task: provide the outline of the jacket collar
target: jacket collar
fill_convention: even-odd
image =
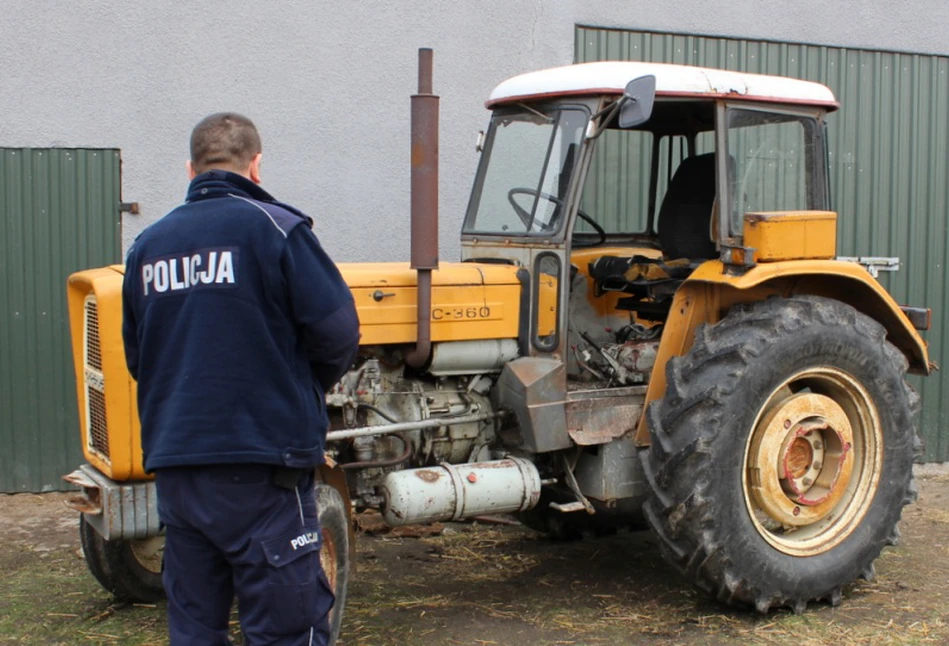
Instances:
[[[269,193],[247,178],[232,172],[220,170],[210,170],[195,177],[190,183],[186,198],[186,202],[192,202],[215,198],[224,197],[231,194],[266,202],[277,202]]]
[[[186,202],[196,202],[208,199],[224,197],[232,195],[272,204],[294,214],[307,222],[308,227],[312,228],[313,220],[304,213],[292,206],[277,200],[261,187],[247,178],[229,171],[217,170],[211,170],[197,176],[191,181],[186,198]]]

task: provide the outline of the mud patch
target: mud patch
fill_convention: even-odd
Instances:
[[[949,635],[949,474],[931,470],[922,476],[920,502],[904,510],[901,545],[885,550],[876,564],[877,578],[850,586],[839,608],[814,603],[800,617],[783,610],[764,616],[726,609],[691,588],[665,565],[649,532],[635,532],[565,543],[553,541],[519,525],[445,523],[439,528],[402,528],[396,532],[362,533],[357,540],[356,568],[340,642],[341,646],[532,645],[681,644],[779,644],[810,645],[947,644]],[[77,515],[63,505],[64,494],[0,496],[0,570],[6,575],[0,598],[0,644],[90,644],[166,645],[164,604],[117,605],[91,577],[79,552]],[[232,626],[236,644],[241,643],[235,616]]]

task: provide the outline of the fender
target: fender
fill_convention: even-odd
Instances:
[[[666,365],[672,357],[684,355],[692,345],[696,329],[702,324],[719,322],[735,304],[763,300],[769,296],[818,295],[841,301],[879,322],[887,331],[888,339],[907,357],[910,373],[928,375],[934,368],[929,359],[927,345],[895,301],[863,267],[855,263],[833,260],[799,260],[758,264],[739,276],[727,273],[725,266],[720,260],[710,260],[699,266],[675,293],[669,316],[666,322],[645,400],[644,412],[649,403],[664,396],[666,386]],[[636,434],[636,445],[648,446],[650,442],[645,415],[642,415]]]

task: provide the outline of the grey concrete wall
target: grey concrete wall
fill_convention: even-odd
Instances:
[[[435,91],[442,96],[441,163],[441,258],[458,258],[457,236],[477,159],[473,141],[488,117],[482,103],[495,84],[515,73],[572,62],[575,24],[780,40],[945,54],[949,49],[944,31],[949,22],[949,4],[939,0],[887,4],[868,0],[798,1],[755,0],[658,2],[601,0],[489,0],[481,2],[439,2],[316,0],[267,3],[245,1],[192,3],[168,0],[130,3],[102,0],[67,2],[5,0],[0,25],[0,146],[118,147],[122,150],[124,199],[141,203],[142,215],[124,217],[124,244],[182,199],[186,184],[184,168],[189,130],[204,114],[225,109],[243,112],[256,121],[264,139],[264,187],[315,216],[317,233],[337,260],[391,260],[408,258],[409,96],[415,89],[416,48],[435,47]]]

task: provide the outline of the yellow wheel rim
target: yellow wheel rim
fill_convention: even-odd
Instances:
[[[821,367],[800,372],[789,379],[771,393],[756,418],[745,448],[743,475],[743,490],[746,507],[759,534],[776,549],[793,556],[812,556],[828,551],[846,539],[860,523],[871,504],[879,483],[883,452],[879,415],[866,389],[849,374],[832,367]]]
[[[138,563],[145,569],[156,574],[160,574],[162,569],[162,561],[165,542],[164,536],[155,536],[149,538],[134,540],[131,541],[129,546],[132,554]]]
[[[337,546],[332,533],[324,529],[322,532],[323,540],[323,545],[320,552],[321,564],[330,587],[335,593],[338,573]]]

